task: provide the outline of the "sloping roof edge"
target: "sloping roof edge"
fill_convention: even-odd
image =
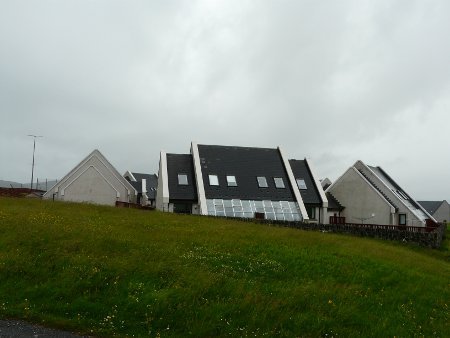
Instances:
[[[136,195],[137,193],[136,189],[117,171],[117,170],[106,158],[98,149],[95,149],[75,166],[59,181],[54,184],[42,197],[48,197],[47,193],[48,193],[65,182],[83,165],[87,162],[93,157],[96,156],[101,162],[106,163],[109,168],[113,174],[129,191],[134,191]]]

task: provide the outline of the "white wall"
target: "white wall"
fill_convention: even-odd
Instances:
[[[162,151],[160,153],[160,159],[158,177],[158,184],[157,188],[155,201],[157,209],[163,211],[169,211],[169,194],[168,181],[167,160],[166,153]],[[173,210],[173,204],[172,206],[172,212]]]
[[[84,202],[107,205],[115,205],[118,191],[110,184],[107,181],[94,167],[89,167],[86,171],[81,174],[78,178],[65,188],[63,199],[66,201],[80,202]]]
[[[391,208],[379,193],[376,192],[353,167],[348,170],[331,186],[329,190],[335,197],[345,208],[340,215],[346,217],[346,223],[361,223],[360,218],[371,217],[372,213],[376,216],[368,220],[364,223],[377,224],[382,224],[387,225],[391,224]]]
[[[115,205],[115,201],[128,202],[135,202],[136,196],[136,191],[115,169],[98,150],[95,150],[53,187],[44,194],[44,198],[50,199],[79,202],[83,202],[107,205]]]
[[[445,220],[448,222],[446,223],[450,222],[450,205],[444,200],[440,207],[437,209],[433,216],[438,222],[442,222]]]

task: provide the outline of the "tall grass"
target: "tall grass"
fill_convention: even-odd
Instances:
[[[385,241],[316,232],[308,232],[228,220],[78,204],[19,199],[0,198],[0,318],[20,318],[54,327],[61,327],[99,336],[287,336],[359,337],[364,336],[398,337],[415,336],[449,336],[450,268],[448,238],[439,251]]]

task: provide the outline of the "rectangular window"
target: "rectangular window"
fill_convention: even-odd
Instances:
[[[302,190],[307,190],[307,186],[306,185],[305,180],[300,178],[301,179],[296,179],[297,184],[299,189]]]
[[[178,185],[188,185],[188,183],[187,174],[178,174]]]
[[[257,177],[258,185],[261,188],[267,188],[268,186],[267,182],[266,177]]]
[[[209,185],[213,186],[217,186],[219,185],[218,176],[216,175],[208,175],[209,177]]]
[[[206,202],[208,213],[208,214],[212,213],[215,214],[215,209],[213,200],[209,199],[207,199]]]
[[[254,201],[255,208],[262,208],[263,206],[263,202],[261,201]]]
[[[263,200],[262,202],[264,207],[267,208],[272,208],[272,201],[268,200]]]
[[[399,225],[406,225],[406,214],[399,214]]]
[[[242,203],[243,208],[245,212],[250,212],[252,211],[252,207],[250,201],[243,200]]]
[[[237,186],[236,177],[234,176],[226,176],[227,181],[227,185],[230,186]]]
[[[282,178],[278,177],[274,177],[274,181],[276,188],[285,188],[284,182]]]
[[[307,206],[306,208],[308,216],[311,219],[316,219],[316,208],[312,206]]]
[[[281,205],[283,209],[290,209],[289,202],[287,201],[280,201]]]
[[[241,200],[237,199],[233,199],[232,201],[232,205],[235,206],[241,206]]]

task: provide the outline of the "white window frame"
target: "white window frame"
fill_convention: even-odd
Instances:
[[[237,184],[236,177],[233,175],[228,175],[227,177],[226,175],[227,185],[228,186],[237,186]]]
[[[282,177],[275,177],[273,178],[275,186],[278,189],[285,189],[285,186],[284,181]],[[281,185],[279,184],[280,182],[281,184]]]
[[[214,174],[210,174],[208,175],[209,181],[209,185],[212,186],[219,186],[219,183],[218,176]]]
[[[258,176],[257,179],[258,187],[261,188],[268,188],[268,185],[266,177],[262,176]],[[260,179],[262,180],[264,181],[260,181]]]
[[[299,189],[302,190],[306,190],[308,189],[305,181],[303,178],[296,178],[296,182]]]
[[[189,185],[188,179],[188,175],[184,173],[179,173],[178,176],[178,185]],[[185,183],[181,181],[182,178],[185,179]]]

